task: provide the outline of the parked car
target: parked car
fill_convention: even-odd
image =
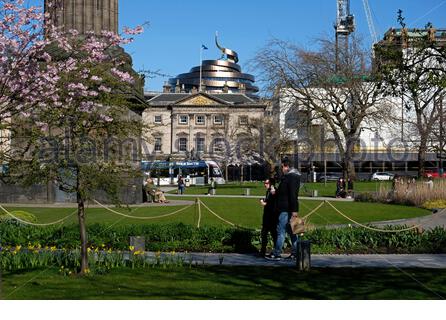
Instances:
[[[391,173],[387,172],[376,172],[372,174],[370,178],[371,181],[390,181],[394,179],[395,175]]]
[[[343,176],[342,175],[341,173],[329,173],[325,174],[321,173],[317,178],[317,182],[336,181]]]
[[[440,173],[436,170],[425,170],[424,177],[425,178],[446,178],[446,172],[442,172],[444,173],[440,176]]]

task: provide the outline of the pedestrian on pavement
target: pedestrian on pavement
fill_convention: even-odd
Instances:
[[[431,191],[434,189],[434,184],[432,176],[429,176],[428,181],[426,183],[430,192]]]
[[[347,181],[347,189],[348,191],[347,196],[348,198],[352,198],[353,197],[354,185],[353,179],[349,177]]]
[[[210,185],[208,189],[208,194],[206,195],[215,195],[215,191],[217,186],[216,182],[214,178],[211,178],[210,181]]]
[[[287,231],[290,236],[292,245],[292,252],[288,259],[295,259],[296,255],[298,237],[292,231],[290,225],[290,218],[298,216],[299,207],[298,198],[298,194],[300,183],[300,174],[296,169],[292,168],[288,158],[283,158],[281,165],[282,176],[276,193],[276,210],[279,214],[278,216],[277,235],[277,239],[274,250],[267,258],[271,260],[277,261],[281,260],[281,254]]]
[[[182,176],[179,176],[178,183],[178,191],[177,193],[182,195],[183,193],[184,195],[185,188],[185,184],[184,180]]]
[[[263,207],[262,229],[261,232],[261,245],[260,256],[265,257],[266,253],[266,249],[268,242],[268,234],[271,234],[273,241],[273,247],[275,246],[277,238],[277,234],[278,216],[276,210],[276,198],[275,181],[273,177],[264,181],[264,185],[266,192],[265,198],[261,199],[260,202]]]
[[[345,198],[346,196],[346,192],[345,190],[346,186],[345,179],[341,177],[340,177],[337,182],[336,189],[336,198]]]

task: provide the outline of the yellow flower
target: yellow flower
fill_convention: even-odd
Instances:
[[[52,253],[53,252],[56,251],[57,247],[56,249],[56,246],[52,246],[50,249]]]
[[[106,252],[111,253],[112,253],[112,249],[111,248]]]
[[[16,246],[15,252],[16,250],[16,252],[20,251],[22,246],[20,245]]]
[[[89,247],[87,249],[88,254],[89,253],[90,253],[92,249]]]
[[[130,251],[134,251],[135,249],[135,247],[133,246],[129,246]]]

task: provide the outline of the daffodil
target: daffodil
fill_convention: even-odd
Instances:
[[[134,251],[135,249],[135,247],[133,246],[129,246],[130,251]]]

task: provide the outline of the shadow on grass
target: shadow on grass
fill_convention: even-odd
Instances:
[[[200,267],[170,267],[133,270],[129,269],[116,269],[105,275],[96,275],[83,278],[60,276],[56,270],[51,270],[29,282],[22,288],[9,295],[12,291],[42,271],[35,271],[24,274],[20,273],[5,274],[3,279],[4,299],[65,299],[71,300],[86,299],[220,299],[225,300],[240,299],[281,300],[290,299],[437,299],[446,296],[446,270],[411,269],[404,271],[419,281],[417,282],[406,274],[394,269],[315,269],[305,274],[291,268],[265,267]]]

